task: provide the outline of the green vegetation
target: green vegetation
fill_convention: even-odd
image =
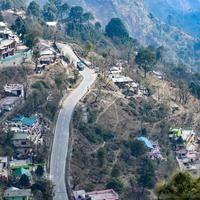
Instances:
[[[199,199],[200,189],[199,184],[199,178],[194,178],[188,173],[179,172],[174,175],[171,178],[168,182],[162,182],[158,183],[157,188],[156,190],[158,199],[164,199],[162,200],[171,199],[175,199],[179,200],[184,199]]]
[[[41,12],[40,9],[39,5],[34,1],[32,1],[29,5],[27,9],[27,14],[28,16],[32,16],[39,17]]]
[[[51,200],[53,199],[53,191],[54,193],[53,185],[51,181],[47,179],[45,179],[41,178],[43,179],[38,179],[31,187],[32,190],[37,200],[39,195],[42,198],[40,199]]]
[[[154,66],[156,62],[156,57],[154,52],[153,52],[148,48],[146,49],[142,49],[144,50],[139,51],[135,59],[135,61],[138,65],[138,66],[144,70],[144,76],[146,77],[147,72],[153,69]]]
[[[105,159],[105,155],[106,153],[104,148],[100,148],[97,152],[97,157],[99,164],[100,168],[101,167],[104,165]]]
[[[111,178],[113,179],[109,180],[106,186],[107,189],[114,189],[116,192],[121,193],[122,193],[124,188],[123,184],[120,180],[116,178]]]
[[[24,174],[20,177],[20,178],[17,184],[18,186],[24,188],[30,186],[30,180],[28,176]]]
[[[36,170],[35,173],[38,177],[42,177],[44,173],[44,169],[43,166],[39,165]]]
[[[2,156],[7,156],[11,158],[12,156],[13,158],[14,153],[14,149],[12,143],[13,132],[9,131],[8,130],[5,134],[2,130],[2,132],[0,132],[0,152]]]
[[[3,21],[4,21],[4,19],[2,13],[0,11],[0,22]]]
[[[111,176],[114,177],[119,177],[120,175],[120,169],[118,165],[114,165],[112,169]]]
[[[144,190],[144,188],[151,189],[154,187],[156,179],[155,181],[155,168],[151,160],[145,158],[143,159],[142,159],[140,167],[138,170],[139,177],[138,178],[138,182],[139,186],[143,188],[143,192]]]
[[[116,18],[112,18],[111,20],[106,27],[106,32],[107,36],[113,39],[116,38],[114,37],[120,38],[124,40],[126,40],[129,36],[128,32],[125,26],[121,20],[122,19]]]
[[[144,142],[137,140],[133,140],[135,141],[131,141],[130,144],[131,152],[133,156],[138,157],[143,155],[147,152],[147,148],[145,147]]]
[[[0,3],[0,10],[5,10],[13,8],[16,8],[25,7],[28,1],[26,0],[1,0]]]

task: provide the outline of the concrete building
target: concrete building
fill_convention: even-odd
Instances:
[[[57,27],[57,22],[56,21],[52,21],[50,22],[46,22],[47,26],[55,28]]]
[[[6,96],[11,96],[24,97],[24,88],[22,84],[8,84],[4,86],[4,89]]]
[[[1,181],[7,181],[8,179],[8,174],[9,176],[8,169],[8,157],[0,157],[0,177]]]
[[[4,59],[9,56],[11,56],[15,54],[15,50],[17,46],[17,44],[15,40],[13,39],[0,39],[0,59]]]
[[[27,133],[15,133],[12,139],[13,144],[15,148],[15,157],[22,159],[24,159],[28,158],[29,155],[32,150],[32,146],[31,142]]]
[[[9,56],[10,56],[14,55],[17,47],[17,44],[20,43],[19,37],[11,31],[8,27],[4,22],[0,22],[0,60],[2,60]]]
[[[9,111],[13,110],[13,108],[17,106],[19,103],[20,105],[20,103],[22,99],[18,97],[7,97],[0,100],[0,109],[5,111]]]
[[[72,192],[74,193],[74,196],[75,200],[119,200],[119,196],[118,195],[114,190],[110,189],[109,190],[95,191],[86,193],[84,190],[76,191]]]
[[[7,188],[9,189],[5,190],[4,195],[4,200],[31,200],[32,198],[31,189],[21,189],[13,187],[10,187],[12,188]]]
[[[52,48],[52,44],[48,41],[42,40],[41,39],[38,45],[40,53],[40,56],[38,60],[39,60],[39,64],[44,65],[48,65],[52,63],[56,60],[57,54],[57,52]]]
[[[7,26],[4,22],[0,22],[0,30],[4,30],[8,27]]]

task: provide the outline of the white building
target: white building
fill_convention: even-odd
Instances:
[[[8,84],[4,86],[4,90],[7,96],[11,96],[24,97],[24,86],[21,84]]]
[[[8,172],[8,157],[0,157],[0,178],[1,180],[5,180],[5,182],[8,178],[9,173]]]

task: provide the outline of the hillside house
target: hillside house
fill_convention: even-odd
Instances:
[[[6,96],[11,96],[24,97],[24,88],[22,84],[8,84],[4,86],[4,91]]]
[[[109,74],[114,75],[120,75],[122,72],[122,67],[121,66],[117,67],[119,66],[114,66],[109,69]]]
[[[75,200],[119,200],[119,196],[114,190],[110,189],[107,190],[97,191],[95,191],[86,193],[84,190],[76,191],[73,192]]]
[[[39,118],[36,116],[27,117],[19,115],[10,120],[7,125],[10,130],[16,133],[24,133],[28,134],[28,139],[34,144],[38,144],[42,142],[42,132],[44,129],[43,130],[42,125],[39,121]],[[22,136],[25,137],[25,135]]]
[[[37,118],[36,116],[26,117],[22,115],[19,115],[17,116],[12,119],[11,120],[12,123],[18,126],[33,127],[38,124]]]
[[[147,154],[149,158],[154,160],[155,159],[165,160],[164,159],[162,155],[161,156],[160,148],[158,144],[158,142],[154,142],[148,139],[147,137],[141,136],[142,137],[138,137],[137,140],[142,141],[147,148],[148,149],[148,153]]]
[[[40,56],[38,59],[40,65],[48,65],[55,62],[55,61],[57,57],[57,52],[51,47],[51,43],[47,42],[49,41],[40,40],[39,46]]]
[[[150,90],[148,88],[141,86],[140,86],[138,91],[138,95],[141,96],[150,96]]]
[[[22,101],[22,99],[18,97],[10,96],[11,97],[7,97],[0,100],[0,109],[5,111],[9,111],[13,110],[13,108],[20,104]]]
[[[0,180],[3,181],[7,181],[8,179],[9,172],[8,169],[8,157],[0,157]]]
[[[142,137],[138,137],[137,140],[142,141],[147,148],[152,149],[153,149],[153,146],[151,141],[146,137],[140,136]]]
[[[46,22],[47,26],[55,28],[57,27],[57,21],[53,21],[49,22]]]
[[[20,168],[30,166],[32,164],[32,160],[31,159],[27,159],[21,160],[23,159],[20,160],[14,159],[10,161],[10,169],[12,169],[13,170],[22,167]]]
[[[31,142],[27,133],[16,133],[13,135],[12,142],[15,148],[15,157],[19,159],[19,158],[22,159],[27,159],[32,150],[32,146]]]
[[[176,144],[177,150],[184,149],[186,149],[188,151],[194,150],[194,145],[196,141],[196,133],[192,130],[184,130],[181,128],[179,129],[170,129],[169,136],[171,138],[175,140],[176,142]]]
[[[129,84],[133,83],[133,80],[129,77],[121,75],[116,74],[115,76],[115,74],[111,74],[110,76],[109,74],[109,78],[120,88],[124,88],[127,84]]]
[[[32,175],[31,174],[29,168],[19,167],[12,169],[12,174],[17,178],[19,178],[23,175],[25,175],[31,178]]]
[[[4,30],[8,27],[7,26],[4,22],[0,22],[0,31],[3,30]]]
[[[5,39],[3,40],[8,39],[9,39],[11,34],[12,34],[12,31],[8,30],[0,30],[0,39]]]
[[[140,83],[133,82],[132,83],[127,85],[128,86],[124,88],[123,93],[125,96],[130,97],[135,96],[133,95],[138,95],[140,85],[138,84]]]
[[[0,39],[0,59],[4,59],[9,56],[11,56],[15,54],[15,52],[17,45],[16,41],[12,39]]]
[[[158,71],[154,71],[152,72],[155,77],[160,80],[163,80],[164,78],[164,76],[162,72]]]
[[[10,188],[6,189],[8,190],[5,190],[3,199],[6,200],[31,200],[32,198],[32,196],[31,189],[21,189],[13,187]]]

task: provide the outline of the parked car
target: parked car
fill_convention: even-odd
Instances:
[[[83,62],[79,61],[78,63],[77,61],[77,66],[78,70],[83,71],[85,67],[85,64]]]

